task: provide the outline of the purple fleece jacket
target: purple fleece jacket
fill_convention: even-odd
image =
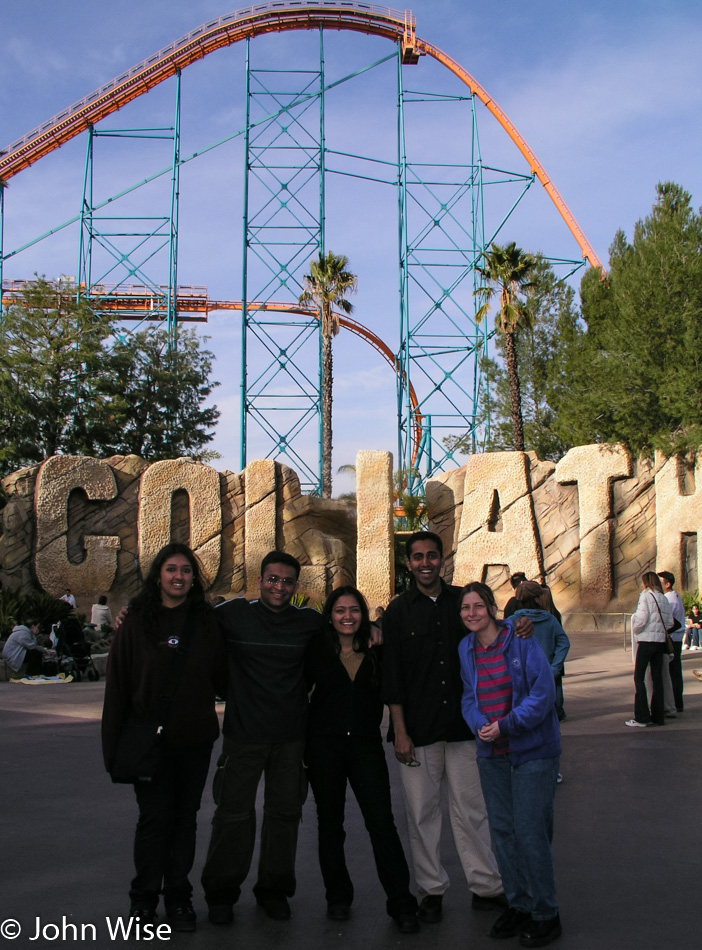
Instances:
[[[513,691],[511,711],[500,722],[500,733],[509,737],[509,756],[513,766],[533,759],[554,757],[561,753],[560,730],[554,707],[555,693],[553,673],[542,649],[534,638],[522,639],[514,636],[511,620],[503,623],[508,630],[503,652]],[[470,633],[460,641],[458,649],[463,683],[462,712],[467,724],[476,736],[476,751],[478,756],[489,757],[492,753],[493,745],[478,738],[478,730],[488,722],[477,701],[477,676],[474,651],[475,635]]]

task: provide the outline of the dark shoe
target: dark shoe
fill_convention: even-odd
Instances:
[[[348,919],[350,914],[350,907],[347,903],[341,902],[330,902],[327,906],[327,917],[332,920],[340,921]]]
[[[258,904],[265,912],[269,918],[276,920],[288,920],[291,916],[291,912],[289,904],[285,896],[279,897],[268,897],[256,898]]]
[[[443,915],[442,910],[442,895],[427,895],[422,900],[419,906],[418,913],[419,920],[425,923],[436,923],[441,921]]]
[[[166,907],[166,916],[174,931],[179,932],[191,932],[196,930],[196,925],[197,917],[191,902],[189,899],[175,904],[168,904]]]
[[[401,933],[415,933],[420,930],[418,916],[416,912],[402,912],[393,916],[393,919],[397,927]]]
[[[482,896],[472,893],[472,908],[475,910],[483,910],[487,911],[504,910],[508,908],[508,903],[504,893],[493,896]]]
[[[149,905],[139,904],[132,904],[130,908],[130,917],[138,918],[141,926],[148,924],[153,924],[156,918],[156,912],[155,907]]]
[[[508,908],[495,922],[488,936],[499,939],[504,938],[510,938],[520,934],[523,930],[531,921],[531,913],[513,908]]]
[[[209,920],[212,924],[224,926],[233,923],[234,916],[231,904],[210,904],[208,911],[208,916]]]
[[[520,935],[520,945],[526,947],[543,947],[559,937],[562,933],[562,929],[559,915],[558,914],[553,918],[545,921],[535,920],[525,926]]]

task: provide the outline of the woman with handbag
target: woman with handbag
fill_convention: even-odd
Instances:
[[[655,572],[645,572],[641,578],[642,589],[635,612],[631,619],[632,636],[636,646],[634,675],[635,691],[635,707],[634,718],[624,722],[628,727],[644,727],[648,725],[663,725],[665,720],[664,706],[663,663],[666,662],[668,632],[674,622],[671,606],[663,593],[659,578]],[[652,695],[650,707],[645,682],[646,671],[650,664],[652,681]]]
[[[167,919],[174,930],[191,931],[196,929],[196,916],[191,903],[192,888],[188,878],[195,855],[196,818],[208,773],[212,748],[220,732],[214,698],[226,694],[226,659],[222,636],[206,599],[198,561],[186,544],[172,543],[159,550],[150,568],[142,590],[129,604],[128,613],[114,635],[108,659],[102,725],[102,741],[105,766],[115,782],[134,784],[139,813],[134,842],[135,874],[129,892],[132,917],[140,918],[141,925],[154,922],[159,896],[163,892]]]

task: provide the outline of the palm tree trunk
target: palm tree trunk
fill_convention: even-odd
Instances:
[[[516,451],[524,452],[524,442],[520,387],[514,333],[513,331],[505,331],[505,359],[508,375],[512,418],[514,447]]]
[[[322,363],[321,396],[322,450],[322,478],[321,493],[323,498],[331,498],[332,486],[332,388],[333,380],[332,339],[331,334],[322,334]]]

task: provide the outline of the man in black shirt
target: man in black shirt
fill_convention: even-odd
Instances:
[[[255,797],[261,774],[265,775],[264,805],[258,878],[253,890],[258,904],[274,919],[282,920],[290,918],[289,898],[295,893],[295,857],[303,800],[302,756],[308,703],[304,675],[304,653],[309,640],[321,630],[321,616],[316,610],[291,606],[291,600],[297,588],[300,566],[295,557],[274,550],[263,559],[259,581],[260,598],[249,602],[242,597],[222,604],[214,611],[226,640],[229,682],[223,728],[223,744],[214,783],[216,805],[211,838],[202,878],[211,923],[226,924],[233,922],[233,908],[251,865],[256,832]]]
[[[448,586],[439,576],[444,563],[441,538],[430,532],[417,532],[406,541],[407,566],[414,579],[414,586],[389,604],[384,616],[384,668],[383,697],[390,710],[396,758],[404,766],[401,770],[416,883],[423,896],[419,911],[420,920],[437,923],[442,917],[442,897],[450,882],[440,858],[441,813],[441,787],[446,784],[454,841],[477,909],[506,908],[500,877],[492,850],[484,802],[477,767],[473,737],[461,714],[462,683],[457,645],[466,632],[459,619],[460,588]]]

